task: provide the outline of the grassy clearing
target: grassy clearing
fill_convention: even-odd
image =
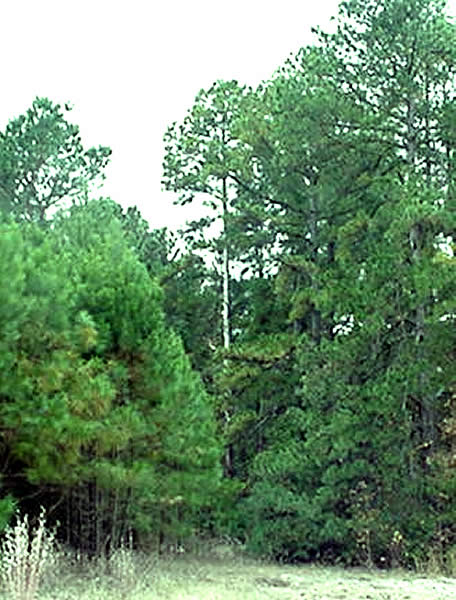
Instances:
[[[456,596],[456,581],[441,577],[423,577],[404,572],[382,572],[359,569],[348,570],[313,566],[296,567],[275,565],[240,559],[218,560],[187,558],[165,559],[149,558],[146,566],[144,557],[133,557],[129,569],[122,568],[126,575],[124,580],[120,572],[115,573],[95,563],[78,572],[73,571],[61,572],[51,586],[45,584],[39,596],[39,600],[228,600],[367,600],[448,600]]]
[[[251,560],[227,546],[217,546],[197,556],[180,556],[165,558],[121,548],[108,559],[88,560],[57,548],[53,536],[46,531],[43,516],[36,527],[30,528],[26,519],[18,522],[7,531],[1,550],[0,577],[2,584],[1,600],[367,600],[448,600],[456,596],[456,580],[439,576],[423,576],[401,571],[372,571],[365,569],[346,569],[315,566],[286,566]]]
[[[60,557],[60,566],[43,580],[36,600],[267,600],[448,600],[456,596],[456,580],[442,577],[427,577],[399,571],[370,571],[363,569],[345,569],[314,566],[284,566],[259,562],[239,557],[222,558],[180,557],[166,559],[123,550],[110,560],[73,561],[67,556]],[[5,600],[11,596],[4,595]]]

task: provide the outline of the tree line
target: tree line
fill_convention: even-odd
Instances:
[[[0,315],[2,483],[1,517],[5,524],[16,504],[25,510],[41,502],[61,524],[61,536],[68,542],[94,554],[116,545],[129,530],[140,540],[185,539],[197,533],[225,534],[243,541],[251,552],[284,560],[321,560],[408,566],[422,564],[433,552],[443,568],[456,547],[455,290],[456,31],[441,0],[349,0],[341,2],[334,34],[315,29],[315,44],[302,48],[255,89],[223,80],[200,92],[184,118],[166,131],[163,184],[182,205],[201,198],[207,212],[176,235],[149,227],[136,208],[125,210],[110,199],[95,199],[94,187],[111,155],[107,147],[83,149],[78,127],[69,123],[66,109],[40,98],[25,115],[10,121],[0,138],[0,205],[2,210]]]

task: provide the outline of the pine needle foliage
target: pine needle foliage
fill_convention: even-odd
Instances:
[[[9,277],[9,294],[4,290],[2,352],[5,369],[1,384],[3,429],[8,432],[3,447],[4,460],[16,474],[5,472],[6,488],[20,500],[24,489],[33,489],[44,495],[61,507],[54,517],[69,525],[63,535],[68,542],[89,552],[100,553],[108,546],[114,548],[129,530],[157,536],[174,534],[188,516],[196,521],[199,509],[210,505],[220,478],[220,451],[212,409],[198,376],[192,370],[179,338],[166,325],[162,307],[163,296],[157,281],[151,278],[131,246],[119,222],[107,211],[102,220],[97,202],[58,216],[52,230],[46,232],[33,226],[5,226],[3,270],[16,266],[16,272]],[[159,513],[160,520],[147,517]],[[72,520],[81,526],[70,526]]]

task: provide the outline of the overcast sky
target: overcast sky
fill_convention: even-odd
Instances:
[[[8,120],[24,112],[36,96],[44,96],[61,103],[68,101],[74,105],[71,120],[79,125],[86,146],[105,145],[112,147],[113,153],[102,195],[108,195],[124,206],[136,204],[153,227],[182,224],[190,214],[172,206],[172,194],[161,192],[162,137],[168,125],[184,116],[200,89],[209,87],[217,79],[236,79],[241,83],[254,85],[266,78],[292,53],[312,39],[310,27],[319,24],[327,29],[331,16],[337,13],[337,0],[184,0],[80,0],[73,2],[62,0],[0,0],[0,53],[2,60],[0,107],[0,129],[4,128]]]

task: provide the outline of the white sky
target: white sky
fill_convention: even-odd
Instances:
[[[74,105],[69,119],[80,126],[85,146],[106,145],[113,149],[111,165],[106,171],[107,180],[100,194],[108,195],[124,206],[137,205],[152,227],[176,226],[191,217],[191,209],[172,207],[173,194],[161,192],[162,137],[168,125],[183,118],[201,88],[207,88],[217,79],[236,79],[240,82],[253,85],[269,77],[288,55],[312,40],[309,27],[320,24],[327,29],[330,16],[337,14],[338,0],[184,0],[76,0],[0,0],[0,53],[1,59],[0,130],[12,118],[26,111],[36,96],[44,96],[61,103],[68,101]]]

